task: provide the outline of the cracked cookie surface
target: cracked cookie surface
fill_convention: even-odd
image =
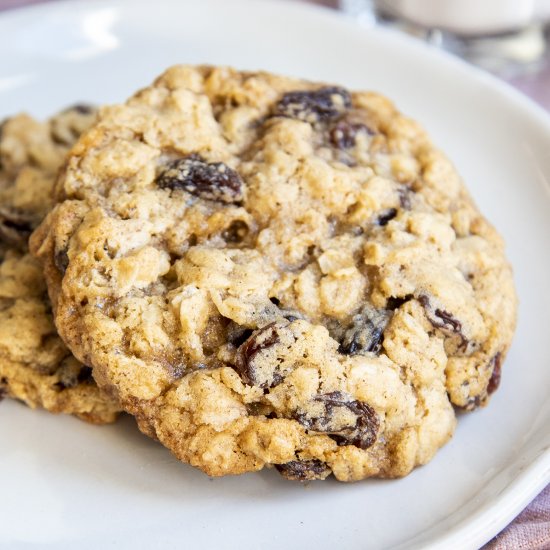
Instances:
[[[212,475],[237,474],[273,465],[288,479],[323,479],[332,473],[340,481],[402,476],[429,460],[454,432],[456,406],[468,410],[485,403],[498,384],[501,366],[514,332],[516,303],[511,273],[500,237],[474,206],[449,160],[432,145],[423,130],[380,95],[260,73],[243,73],[226,68],[175,66],[125,104],[102,109],[100,120],[73,148],[57,190],[60,203],[32,237],[33,252],[43,260],[60,333],[79,359],[92,366],[98,383],[116,394],[125,409],[136,416],[143,432],[157,438],[179,458]]]
[[[91,368],[81,364],[73,357],[56,332],[44,277],[39,262],[28,253],[28,236],[53,205],[52,191],[57,173],[69,148],[80,134],[95,118],[95,110],[84,106],[77,106],[61,112],[43,124],[26,115],[18,115],[5,121],[0,132],[0,393],[18,399],[33,407],[42,407],[51,412],[72,414],[92,423],[113,422],[117,410],[113,400],[102,394],[93,380]]]

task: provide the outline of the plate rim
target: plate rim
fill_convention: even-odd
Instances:
[[[453,547],[460,542],[462,548],[466,546],[474,548],[485,543],[507,526],[550,481],[550,444],[543,443],[534,457],[529,459],[526,465],[518,464],[518,459],[513,465],[514,475],[505,483],[498,497],[482,504],[466,517],[451,526],[445,534],[431,540],[421,540],[422,532],[412,541],[414,545],[406,548],[428,548],[433,550]],[[451,54],[426,44],[420,40],[394,30],[374,25],[366,25],[349,16],[330,8],[295,0],[230,0],[233,4],[254,9],[261,5],[267,9],[278,9],[295,10],[307,15],[314,15],[344,25],[383,36],[388,40],[398,41],[425,57],[431,56],[450,66],[456,73],[460,72],[467,78],[474,79],[494,90],[506,98],[508,108],[514,109],[529,117],[529,124],[539,127],[550,137],[550,112],[511,85]],[[11,8],[0,14],[0,27],[21,18],[34,17],[59,10],[75,8],[82,9],[97,9],[107,6],[137,7],[138,10],[151,9],[151,4],[146,0],[56,0],[51,2]],[[186,2],[191,4],[193,0],[161,0],[162,5],[174,4],[181,10]],[[205,0],[209,4],[222,3],[225,0]],[[535,433],[522,447],[534,439]],[[497,508],[500,513],[496,516]]]
[[[545,121],[550,132],[550,112],[531,98],[507,82],[477,66],[471,64],[447,51],[438,48],[425,42],[418,38],[395,29],[374,24],[368,24],[361,20],[357,20],[354,16],[323,5],[311,3],[310,0],[202,0],[206,3],[217,3],[224,5],[229,1],[233,4],[253,6],[264,5],[273,9],[282,5],[287,9],[312,13],[329,20],[337,21],[352,28],[361,29],[388,37],[392,40],[399,40],[418,51],[422,55],[430,55],[454,66],[457,70],[461,70],[498,89],[512,101],[519,101],[525,108]],[[81,9],[86,6],[93,7],[123,5],[143,8],[150,6],[149,0],[47,0],[42,3],[11,7],[0,12],[0,24],[9,23],[9,19],[37,15],[42,11],[46,12],[58,9],[72,7]],[[180,6],[185,3],[192,3],[196,0],[156,0],[161,4]]]

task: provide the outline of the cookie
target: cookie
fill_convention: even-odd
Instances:
[[[162,441],[178,458],[213,476],[243,473],[274,465],[284,477],[296,480],[324,479],[331,474],[342,481],[401,476],[429,461],[454,432],[457,407],[468,410],[484,404],[499,383],[501,366],[513,336],[516,304],[512,276],[500,237],[475,207],[453,167],[417,124],[403,116],[381,95],[260,73],[245,73],[226,68],[176,66],[124,104],[103,109],[99,122],[73,148],[58,189],[60,203],[31,238],[33,252],[43,261],[61,335],[78,358],[92,367],[99,385],[116,394],[125,409],[136,416],[142,431]]]
[[[103,395],[93,380],[90,368],[79,363],[70,353],[56,332],[43,274],[39,262],[28,253],[28,237],[53,204],[51,194],[58,170],[68,150],[78,136],[95,118],[95,110],[82,106],[77,106],[60,113],[45,123],[38,122],[26,115],[15,116],[3,123],[0,141],[0,393],[20,400],[32,407],[42,407],[54,413],[69,413],[93,423],[111,422],[115,419],[117,408],[113,400]]]
[[[45,123],[40,122],[23,113],[5,120],[0,126],[0,237],[6,245],[26,249],[28,238],[33,229],[38,225],[53,205],[52,190],[55,178],[66,154],[83,130],[87,129],[96,118],[96,109],[86,105],[77,105],[60,112]]]

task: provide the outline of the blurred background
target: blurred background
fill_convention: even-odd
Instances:
[[[550,111],[550,0],[279,0],[283,1],[306,2],[342,12],[365,26],[379,25],[393,27],[450,52],[494,74],[512,85]],[[50,2],[57,0],[0,0],[0,11],[29,5]]]
[[[500,77],[519,89],[550,110],[550,0],[337,0],[323,3],[340,10],[366,25],[375,24],[394,27],[448,51]]]

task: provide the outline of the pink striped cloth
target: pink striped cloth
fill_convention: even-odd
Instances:
[[[504,530],[483,547],[483,550],[546,550],[550,549],[550,485],[548,485],[526,509]]]
[[[44,3],[52,0],[0,0],[0,10],[3,10],[12,8],[16,8],[39,3]]]
[[[483,550],[550,550],[550,484],[543,491],[510,525],[483,547]],[[518,77],[510,82],[544,107],[550,110],[550,54],[546,62],[539,72],[523,77]],[[0,0],[0,10],[47,2],[51,2],[53,0]],[[304,0],[330,7],[337,7],[339,0]]]

